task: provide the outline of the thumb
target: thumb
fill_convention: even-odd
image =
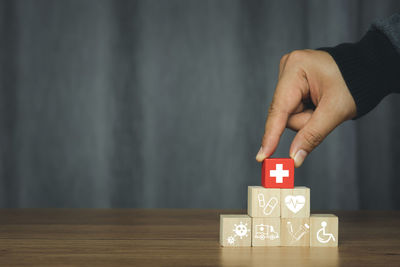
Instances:
[[[290,156],[294,161],[295,167],[300,167],[309,153],[313,151],[318,145],[320,145],[327,135],[343,121],[335,114],[338,114],[334,111],[335,107],[331,108],[321,103],[313,113],[310,119],[304,126],[296,135],[292,143],[290,150]]]

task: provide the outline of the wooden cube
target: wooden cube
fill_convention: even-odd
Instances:
[[[305,218],[281,218],[281,229],[280,227],[281,235],[281,246],[310,246],[310,221],[309,217]]]
[[[290,158],[265,158],[262,164],[262,183],[263,187],[268,188],[294,188],[294,160]]]
[[[280,200],[280,189],[269,189],[259,186],[248,186],[248,214],[252,217],[280,217],[280,207],[281,209]]]
[[[332,214],[312,214],[310,218],[311,233],[310,238],[310,246],[317,247],[338,247],[338,217]]]
[[[280,246],[280,218],[252,218],[252,246]]]
[[[310,189],[306,187],[301,186],[291,189],[281,189],[281,218],[302,218],[310,216]]]
[[[251,218],[247,215],[242,215],[237,214],[233,215],[220,215],[220,245],[226,247],[224,246],[236,247],[251,246]]]

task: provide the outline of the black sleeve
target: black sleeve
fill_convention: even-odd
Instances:
[[[357,107],[357,118],[363,116],[375,107],[386,95],[396,92],[400,93],[400,56],[386,35],[373,26],[359,42],[341,44],[335,47],[329,48],[322,48],[318,49],[328,52],[334,58],[353,97]]]

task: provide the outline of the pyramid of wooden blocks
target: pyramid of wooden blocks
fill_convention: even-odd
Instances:
[[[334,247],[338,246],[338,217],[332,214],[310,214],[310,189],[302,186],[294,187],[294,163],[292,159],[265,159],[262,168],[262,186],[248,186],[248,215],[220,215],[220,246],[304,246],[327,247]]]

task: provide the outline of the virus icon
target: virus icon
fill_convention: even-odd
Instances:
[[[229,236],[227,239],[228,244],[233,245],[235,242],[235,237],[233,236]]]
[[[233,231],[235,234],[235,238],[237,235],[241,239],[248,236],[248,233],[249,231],[247,227],[247,223],[245,224],[244,225],[241,221],[239,225],[235,224],[234,223],[234,227]]]

